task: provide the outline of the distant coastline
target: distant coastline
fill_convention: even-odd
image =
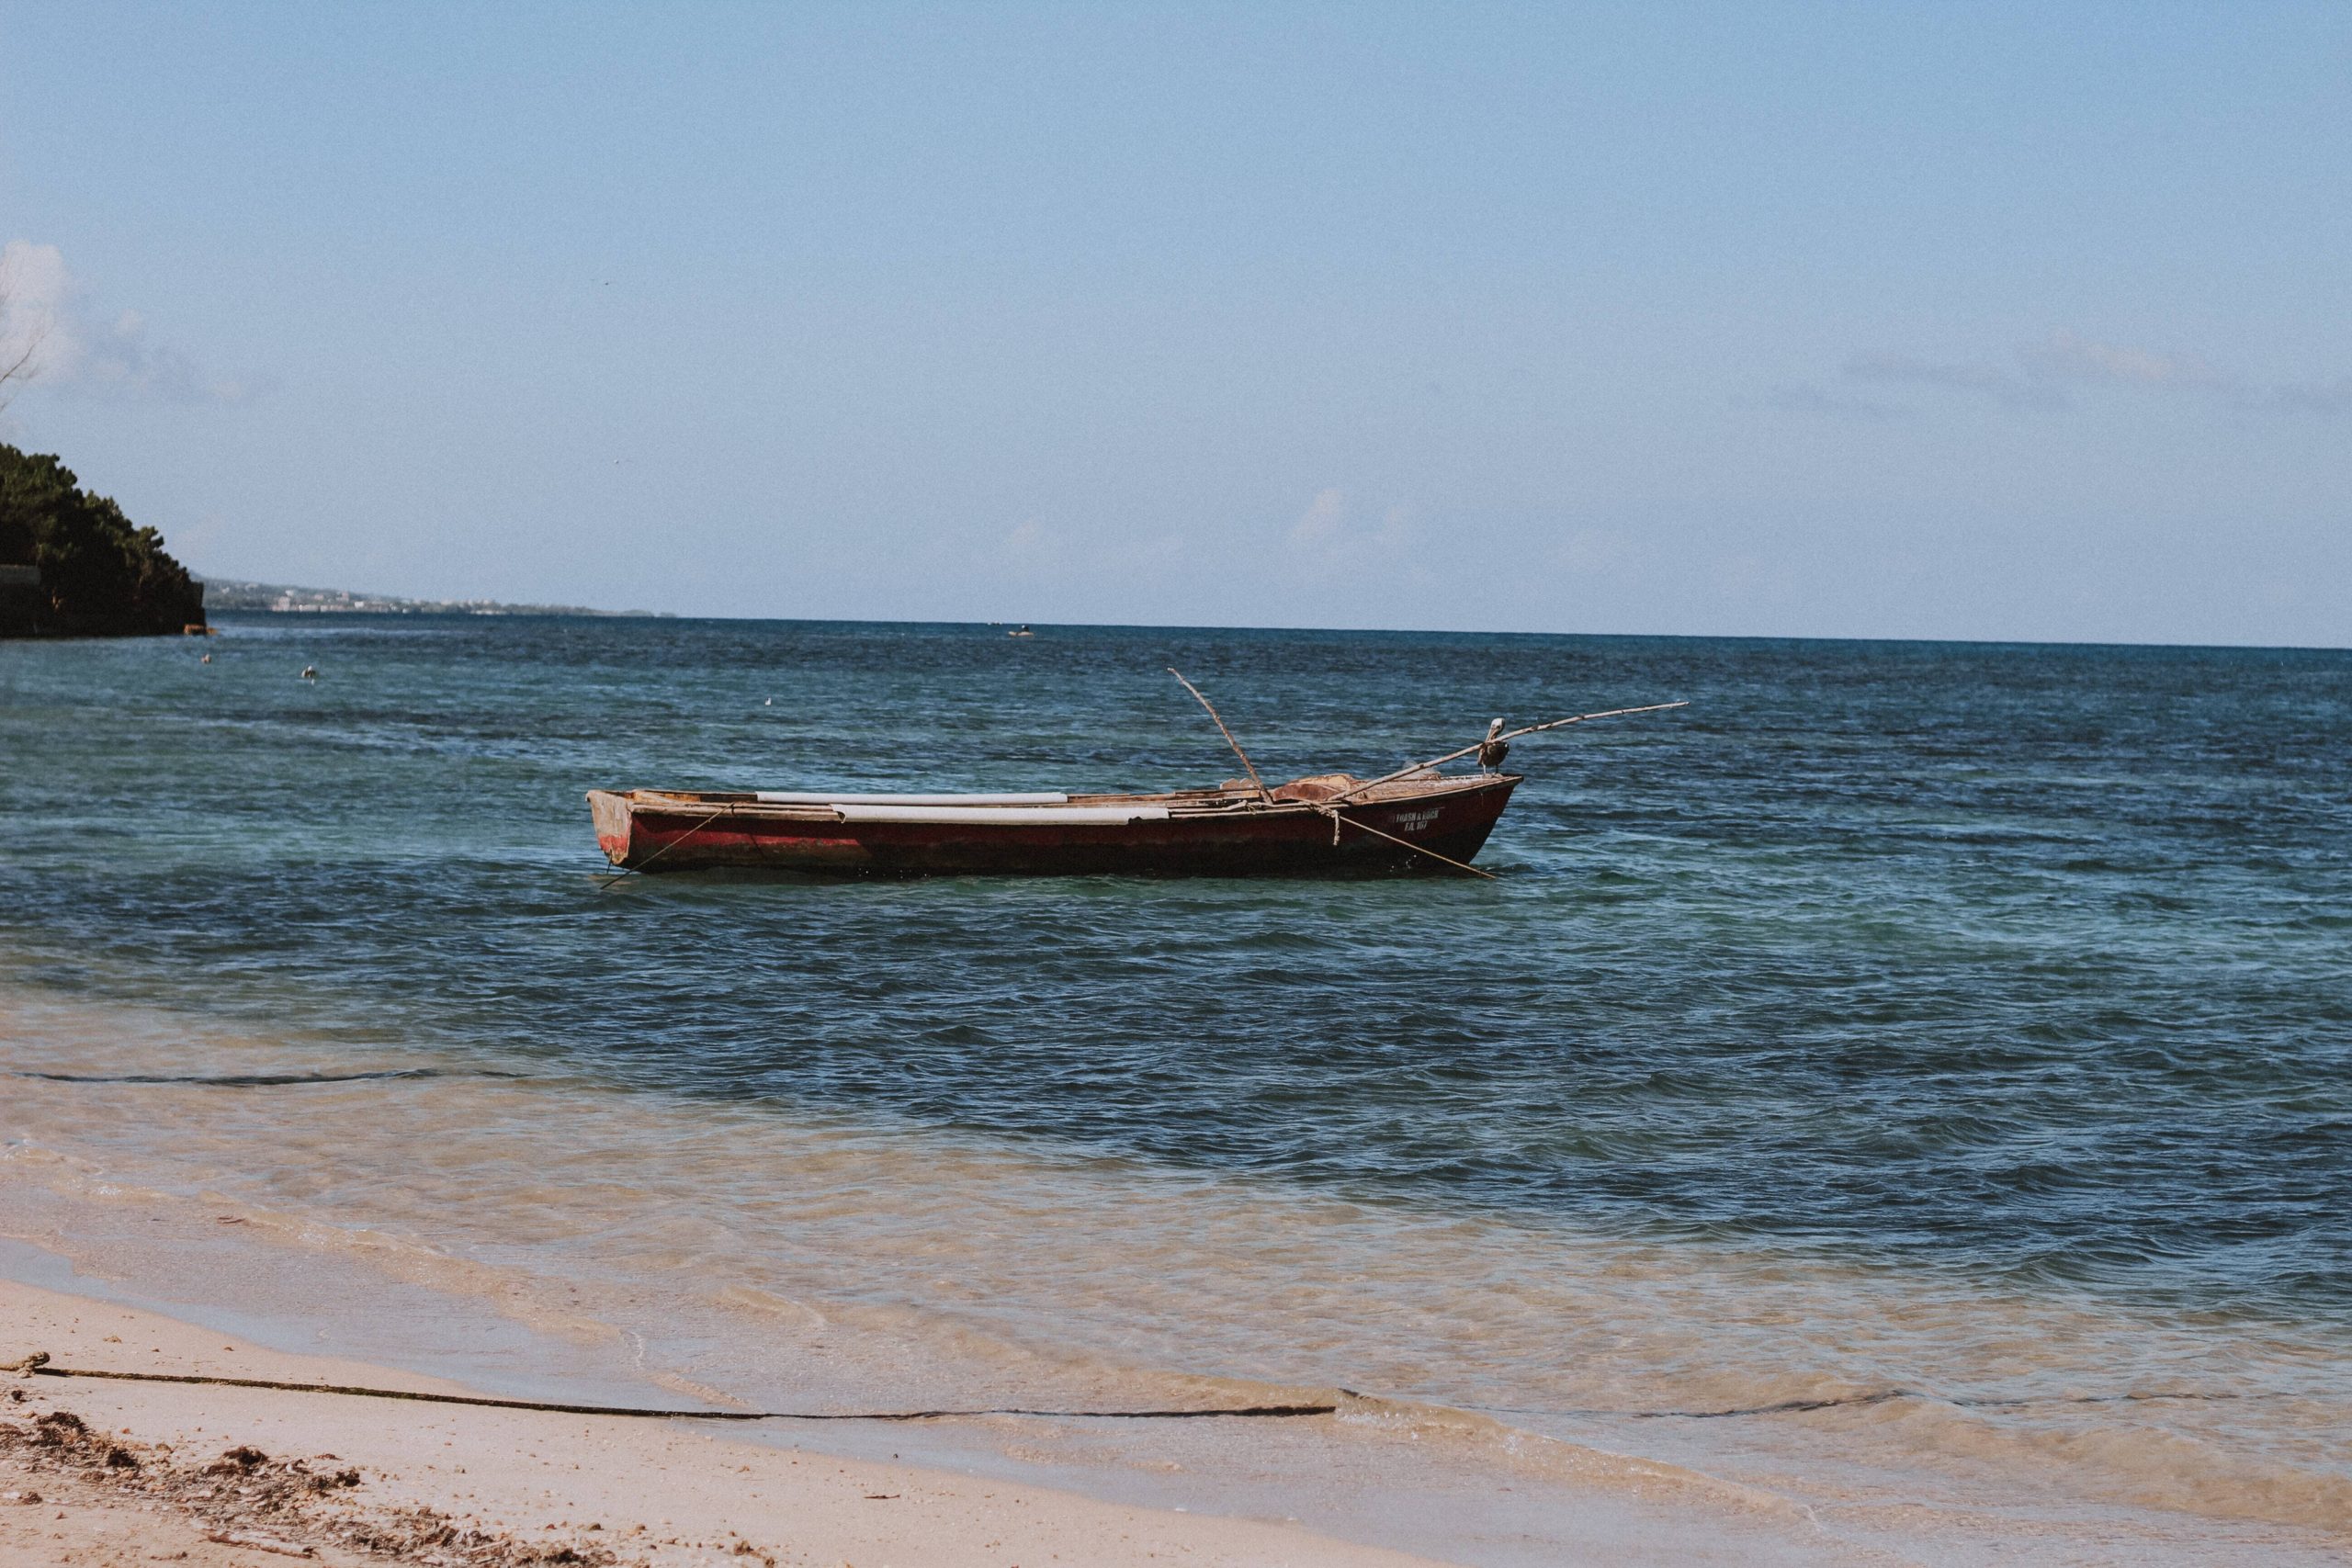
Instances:
[[[434,600],[216,578],[204,578],[204,602],[208,611],[381,615],[453,615],[539,616],[652,616],[666,614],[643,610],[610,610],[573,605],[506,603],[485,599]]]

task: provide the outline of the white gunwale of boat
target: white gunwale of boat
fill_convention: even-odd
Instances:
[[[1116,824],[1167,819],[1171,813],[1166,804],[1138,804],[1116,806],[905,806],[832,802],[827,806],[842,821],[853,823],[934,823],[1024,827],[1093,824]]]
[[[1064,792],[972,794],[943,793],[883,793],[780,791],[756,791],[753,798],[763,804],[830,806],[842,804],[882,807],[1056,807],[1068,805],[1071,797]]]
[[[1102,824],[1238,815],[1308,815],[1330,809],[1319,801],[1291,799],[1264,802],[1250,790],[1202,789],[1148,794],[922,795],[888,795],[820,792],[721,792],[642,789],[622,792],[631,808],[679,813],[718,810],[725,814],[838,822],[922,822],[1005,826]],[[1381,784],[1341,804],[1337,809],[1351,813],[1517,782],[1518,774],[1476,773],[1418,778]]]

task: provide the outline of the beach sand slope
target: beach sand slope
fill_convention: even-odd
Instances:
[[[910,1465],[862,1461],[730,1439],[677,1422],[433,1405],[290,1392],[66,1379],[0,1372],[0,1568],[179,1562],[194,1568],[281,1568],[288,1562],[447,1563],[486,1568],[528,1563],[922,1565],[1183,1564],[1407,1565],[1426,1560],[1316,1535],[1291,1524],[1153,1510]],[[162,1371],[462,1393],[457,1387],[387,1368],[280,1352],[134,1309],[0,1281],[0,1364],[45,1351],[59,1367]]]

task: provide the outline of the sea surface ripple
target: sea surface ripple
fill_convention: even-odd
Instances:
[[[2346,1324],[2352,1306],[2352,654],[2324,651],[1046,627],[1032,641],[968,625],[232,616],[207,665],[182,641],[0,647],[0,952],[10,984],[66,998],[177,1008],[374,1052],[421,1046],[504,1072],[553,1066],[671,1102],[792,1107],[1432,1210],[1547,1217],[1650,1242],[1729,1242],[1856,1265],[2068,1289],[2168,1310]],[[1526,783],[1482,858],[1501,880],[753,882],[703,875],[633,878],[605,891],[582,792],[592,786],[1155,789],[1216,781],[1234,766],[1166,664],[1203,684],[1269,774],[1386,768],[1474,739],[1487,722],[1683,698],[1692,705],[1521,743]]]

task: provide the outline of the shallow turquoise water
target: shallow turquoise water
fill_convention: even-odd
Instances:
[[[239,617],[207,645],[173,641],[0,646],[0,958],[6,983],[91,1001],[156,1004],[370,1049],[424,1046],[509,1071],[548,1061],[657,1098],[803,1107],[1430,1207],[1550,1216],[1650,1239],[1696,1238],[2193,1309],[2342,1324],[2352,1316],[2352,661],[2346,652],[1061,628],[1016,643],[990,627],[631,620],[336,620]],[[862,885],[647,877],[604,891],[582,791],[633,784],[1106,789],[1210,783],[1233,772],[1216,732],[1161,667],[1173,662],[1210,692],[1268,773],[1382,769],[1476,739],[1486,722],[1687,697],[1692,706],[1521,743],[1527,783],[1480,861],[1500,883],[983,881]]]

